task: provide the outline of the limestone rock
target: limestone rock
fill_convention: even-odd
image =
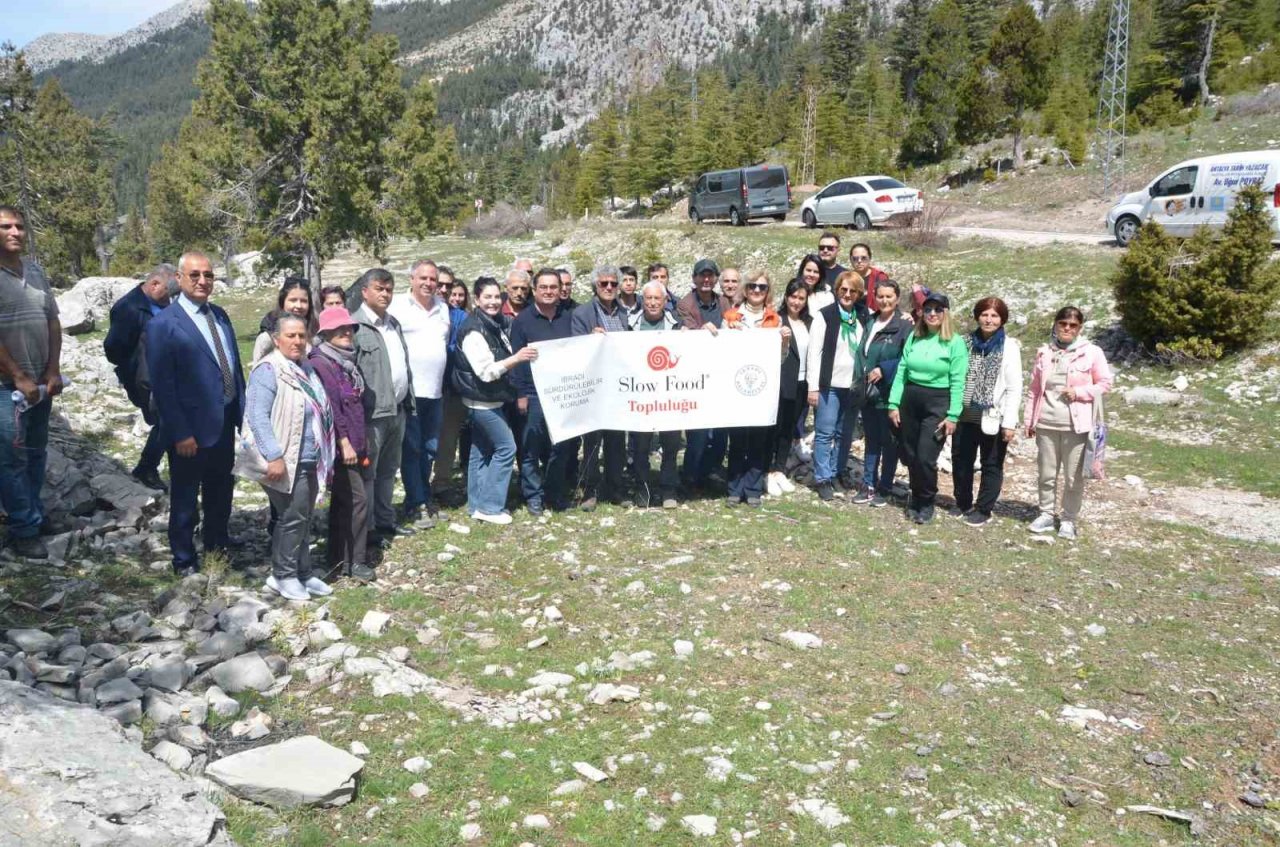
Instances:
[[[175,773],[126,738],[119,724],[87,707],[62,703],[16,683],[0,681],[0,777],[6,809],[5,832],[18,837],[17,845],[87,844],[126,847],[179,847],[213,845],[231,847],[222,812],[209,802],[190,778]]]
[[[356,778],[365,765],[362,760],[313,736],[300,736],[275,744],[258,747],[213,762],[205,769],[205,774],[237,796],[277,808],[293,808],[301,806],[340,806],[350,801],[355,794]]]
[[[247,690],[266,691],[274,685],[275,680],[270,668],[258,653],[248,653],[224,662],[214,667],[210,673],[221,689],[229,693],[237,693]]]

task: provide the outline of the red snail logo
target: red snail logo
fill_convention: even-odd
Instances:
[[[652,370],[659,371],[671,369],[678,365],[679,357],[672,357],[668,349],[662,346],[658,346],[651,349],[647,355],[647,364]]]

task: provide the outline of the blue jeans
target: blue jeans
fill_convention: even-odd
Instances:
[[[864,408],[862,413],[866,440],[864,463],[864,483],[867,489],[885,495],[890,495],[898,463],[898,452],[897,443],[888,418],[888,410],[869,406]]]
[[[686,487],[704,484],[712,471],[720,468],[726,454],[728,441],[728,429],[690,430],[686,432],[686,447],[682,471],[682,477]]]
[[[415,415],[407,417],[402,447],[401,472],[405,490],[404,507],[406,511],[431,505],[431,473],[437,455],[444,403],[443,398],[415,398]]]
[[[520,487],[523,499],[530,508],[549,506],[554,509],[563,509],[568,506],[565,491],[568,454],[570,449],[576,450],[577,439],[557,444],[552,443],[540,402],[537,397],[529,397],[521,441]]]
[[[850,453],[857,410],[851,409],[851,392],[847,387],[821,391],[815,416],[814,463],[814,477],[816,483],[831,482],[846,467]]]
[[[516,452],[515,441],[502,409],[474,409],[469,409],[472,437],[467,484],[468,510],[473,513],[496,514],[504,511],[509,483]]]
[[[45,514],[40,498],[45,475],[49,421],[53,403],[49,399],[20,414],[20,420],[15,420],[15,408],[11,395],[14,390],[12,386],[0,386],[0,490],[0,501],[8,515],[9,535],[15,538],[28,538],[37,536]]]

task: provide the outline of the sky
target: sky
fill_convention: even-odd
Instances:
[[[153,15],[175,4],[179,0],[0,0],[5,8],[0,17],[0,42],[8,40],[21,47],[41,35],[52,32],[74,32],[110,35],[119,34],[137,25]]]

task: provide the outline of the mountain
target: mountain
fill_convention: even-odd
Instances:
[[[23,51],[33,70],[38,73],[66,61],[98,64],[133,47],[143,44],[156,37],[195,18],[202,17],[209,4],[208,0],[182,0],[173,6],[153,16],[137,26],[118,36],[102,36],[71,34],[45,34],[23,47]]]
[[[743,35],[751,35],[766,13],[795,22],[796,29],[810,27],[842,0],[409,0],[404,2],[379,1],[374,8],[373,29],[397,36],[407,81],[426,74],[439,82],[442,117],[456,124],[464,149],[480,149],[497,139],[526,133],[546,147],[567,141],[606,105],[655,83],[672,63],[691,68],[706,65]],[[56,77],[76,106],[94,117],[109,115],[123,146],[117,174],[118,203],[125,210],[142,204],[145,176],[162,143],[174,136],[195,95],[194,71],[210,40],[203,14],[210,0],[183,0],[125,33],[105,39],[88,36],[42,36],[28,45],[28,57],[42,78]]]

